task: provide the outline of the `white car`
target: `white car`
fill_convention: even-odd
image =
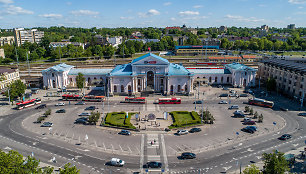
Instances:
[[[86,112],[82,112],[84,113],[79,114],[79,116],[90,116],[91,114]]]
[[[112,158],[110,162],[111,165],[114,166],[120,166],[120,167],[124,165],[126,163],[124,161],[118,158]]]
[[[177,135],[184,135],[190,133],[186,130],[178,130],[177,133]]]
[[[219,104],[227,104],[228,102],[223,100],[218,103]]]
[[[61,102],[59,103],[58,103],[54,106],[65,106],[65,103]]]

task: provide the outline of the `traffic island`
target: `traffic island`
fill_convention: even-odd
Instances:
[[[194,111],[190,112],[186,111],[173,111],[169,113],[171,116],[173,120],[173,124],[172,124],[167,128],[172,129],[184,127],[187,127],[199,125],[202,125],[201,120],[201,118],[198,113]]]
[[[112,127],[118,128],[133,129],[135,130],[136,128],[133,124],[132,125],[130,121],[132,116],[133,115],[136,113],[128,113],[121,111],[122,112],[117,112],[107,113],[105,119],[102,121],[101,126]]]

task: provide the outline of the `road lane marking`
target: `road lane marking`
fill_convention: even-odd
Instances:
[[[164,159],[165,167],[165,168],[166,173],[169,169],[168,168],[168,163],[166,151],[165,143],[164,139],[164,135],[162,133],[161,136],[162,153],[163,152],[162,154]]]
[[[143,173],[143,169],[144,157],[144,134],[142,134],[141,138],[141,142],[140,157],[140,167],[141,173]]]

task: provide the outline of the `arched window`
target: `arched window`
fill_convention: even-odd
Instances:
[[[117,87],[118,86],[114,85],[114,92],[117,92]]]
[[[209,82],[211,82],[211,77],[209,77]]]
[[[180,92],[181,90],[181,85],[178,85],[177,90],[177,92]]]
[[[91,82],[91,80],[89,76],[88,78],[88,84],[92,83]]]
[[[54,73],[52,73],[52,77],[54,77]]]
[[[229,77],[227,77],[227,83],[229,83]]]
[[[185,92],[187,92],[188,88],[186,84],[185,87]]]
[[[124,92],[124,87],[125,86],[121,85],[121,92]]]
[[[215,83],[217,83],[218,79],[218,77],[215,77]]]
[[[128,85],[128,91],[129,93],[132,92],[131,85]]]
[[[221,77],[221,83],[223,83],[223,77]]]

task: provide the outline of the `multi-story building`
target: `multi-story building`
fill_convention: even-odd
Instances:
[[[14,44],[14,36],[9,36],[5,37],[0,37],[0,46],[4,46],[6,44],[10,45]]]
[[[104,37],[100,35],[96,35],[94,36],[97,43],[97,44],[104,45],[109,44],[113,46],[114,47],[118,47],[118,45],[119,45],[123,42],[123,38],[122,36],[118,36],[110,37],[108,36]]]
[[[161,40],[157,39],[129,39],[124,42],[126,42],[130,40],[131,41],[140,41],[144,43],[145,44],[149,42],[158,42]]]
[[[0,68],[0,89],[4,89],[5,88],[11,83],[16,80],[20,80],[19,71],[20,70],[16,69]]]
[[[44,33],[43,31],[39,31],[36,29],[26,30],[23,28],[14,28],[14,37],[16,45],[19,46],[25,43],[25,42],[36,43],[40,43],[42,38],[43,36],[44,38]]]
[[[266,59],[261,62],[259,66],[258,73],[258,77],[264,82],[266,82],[268,78],[274,78],[276,81],[276,91],[278,92],[297,99],[304,99],[305,102],[306,84],[306,64],[301,63],[297,63],[293,61],[289,61],[277,59]]]
[[[227,27],[225,26],[220,26],[219,29],[220,32],[227,32]]]
[[[295,24],[289,24],[288,26],[287,24],[287,29],[295,29]]]
[[[84,49],[85,46],[84,43],[74,42],[50,42],[49,46],[53,48],[59,47],[63,47],[71,44],[72,45],[79,47],[82,47]]]
[[[5,56],[4,49],[1,49],[0,47],[0,56],[1,58],[5,58]]]
[[[188,56],[205,55],[216,55],[218,52],[219,46],[207,45],[196,45],[192,46],[191,45],[187,46],[175,46],[175,55]]]
[[[265,30],[267,33],[269,30],[269,26],[265,25],[262,25],[261,28],[261,30]]]

